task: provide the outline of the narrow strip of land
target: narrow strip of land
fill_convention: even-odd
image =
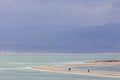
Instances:
[[[78,74],[93,75],[101,76],[116,77],[120,77],[120,73],[105,72],[103,71],[90,71],[89,69],[87,70],[82,70],[82,69],[78,71],[76,70],[72,70],[71,68],[65,69],[67,68],[62,68],[63,66],[66,67],[78,66],[76,67],[80,66],[78,67],[83,66],[90,66],[101,65],[116,64],[120,64],[120,60],[102,60],[100,61],[96,61],[88,62],[77,64],[62,64],[50,66],[38,66],[32,67],[33,69],[44,70],[58,72],[64,72]]]

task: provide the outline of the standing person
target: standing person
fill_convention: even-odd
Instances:
[[[71,71],[71,68],[68,68],[68,71]]]
[[[90,69],[88,69],[88,72],[90,72]]]

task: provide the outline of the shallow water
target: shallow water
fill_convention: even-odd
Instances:
[[[63,73],[49,72],[45,71],[35,70],[31,68],[32,66],[49,65],[59,64],[66,63],[79,62],[90,61],[108,59],[120,59],[120,54],[118,55],[109,54],[103,55],[93,54],[89,55],[91,54],[69,54],[71,55],[67,54],[24,54],[18,53],[20,54],[0,54],[0,80],[102,80],[120,80],[120,78],[105,77],[95,76],[81,75],[73,74]],[[116,66],[119,67],[119,65]]]
[[[83,66],[77,67],[73,67],[73,69],[80,70],[82,69],[87,70],[87,69],[100,71],[104,71],[108,72],[106,71],[113,72],[120,73],[120,64],[113,64],[109,65],[105,65],[91,66]]]

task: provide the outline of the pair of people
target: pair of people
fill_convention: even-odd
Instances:
[[[71,71],[71,68],[68,68],[68,71]],[[90,72],[90,69],[88,69],[88,72]]]

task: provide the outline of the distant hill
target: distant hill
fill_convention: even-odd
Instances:
[[[13,50],[38,51],[43,51],[65,52],[84,52],[88,53],[97,52],[120,52],[120,24],[116,23],[117,24],[108,24],[99,26],[89,27],[70,26],[37,26],[19,27],[14,27],[7,29],[0,30],[0,39],[1,37],[0,44],[0,50]]]

